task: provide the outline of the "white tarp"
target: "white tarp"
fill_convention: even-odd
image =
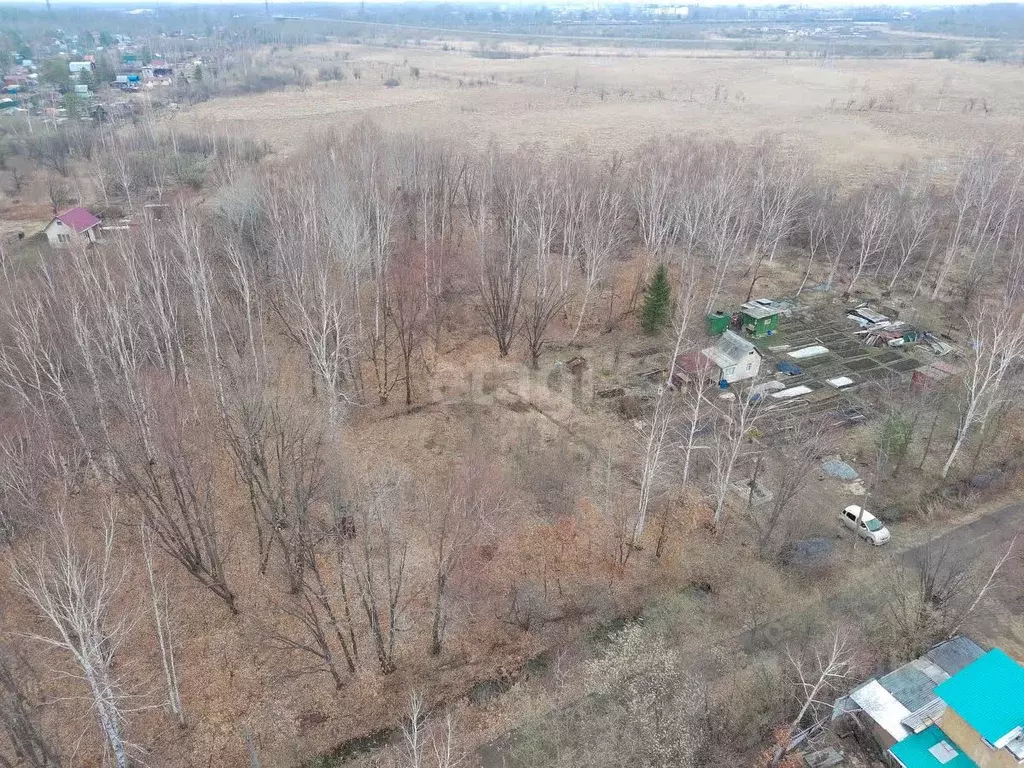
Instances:
[[[810,393],[812,392],[811,388],[804,385],[800,385],[798,386],[771,393],[771,398],[782,399],[786,399]]]
[[[897,742],[901,741],[910,734],[901,721],[912,713],[890,693],[875,679],[850,694],[852,700]]]
[[[848,386],[854,383],[852,378],[844,376],[832,378],[826,380],[828,384],[836,388],[840,388]]]
[[[814,345],[795,350],[795,351],[788,353],[788,356],[795,359],[802,359],[826,354],[830,351],[826,347],[818,345]]]

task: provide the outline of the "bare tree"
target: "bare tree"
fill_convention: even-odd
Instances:
[[[0,753],[0,767],[5,768],[58,768],[61,763],[57,752],[39,726],[31,703],[18,674],[22,665],[16,664],[16,658],[6,647],[0,646],[0,731],[6,735],[13,751],[13,760]]]
[[[887,289],[892,290],[906,270],[930,245],[933,250],[935,243],[933,230],[937,214],[935,196],[919,173],[908,168],[903,171],[898,181],[896,192],[898,197],[894,236],[891,243],[890,269],[892,274]],[[927,262],[922,273],[927,269]]]
[[[412,371],[413,359],[421,348],[426,332],[428,301],[429,297],[424,288],[426,281],[421,273],[422,263],[411,251],[404,254],[400,253],[392,265],[393,274],[390,280],[391,294],[388,304],[388,316],[395,328],[402,359],[406,405],[411,405],[413,400]]]
[[[892,576],[892,588],[886,607],[886,625],[891,634],[890,644],[898,658],[913,658],[943,638],[951,635],[953,629],[961,624],[968,611],[968,599],[976,576],[973,558],[965,548],[948,537],[944,537],[919,551],[911,560],[895,563]]]
[[[890,187],[883,185],[879,185],[862,193],[856,201],[856,232],[857,248],[856,259],[851,277],[847,287],[847,292],[853,291],[865,268],[874,260],[879,260],[888,249],[892,241],[897,220],[895,207],[896,203]]]
[[[158,586],[154,563],[152,534],[144,525],[141,530],[141,539],[149,586],[151,604],[167,692],[167,705],[180,727],[184,728],[186,724],[181,702],[178,677],[173,645],[170,635],[170,617],[168,591],[165,577]]]
[[[223,562],[223,536],[216,518],[217,501],[213,489],[212,445],[203,440],[205,422],[196,413],[177,401],[181,394],[170,387],[152,393],[136,388],[137,398],[126,398],[134,405],[126,415],[126,423],[130,431],[115,453],[119,480],[128,493],[157,546],[183,566],[190,575],[224,602],[232,613],[238,613],[233,590],[229,586]]]
[[[833,430],[822,419],[800,419],[793,432],[777,439],[767,450],[774,470],[769,473],[773,482],[771,502],[766,511],[755,508],[748,509],[748,516],[757,536],[759,555],[764,559],[772,549],[773,537],[792,515],[794,502],[810,480],[819,461],[833,449],[835,438]]]
[[[127,768],[131,763],[130,753],[138,748],[125,737],[128,694],[114,670],[115,656],[125,640],[131,623],[127,616],[116,616],[114,603],[123,581],[127,566],[116,567],[114,549],[114,519],[108,515],[104,523],[102,547],[96,552],[82,551],[62,512],[56,512],[50,543],[12,563],[12,577],[50,627],[51,633],[30,635],[33,639],[68,654],[76,666],[81,680],[86,684],[98,723],[118,768]]]
[[[770,409],[770,404],[756,402],[747,391],[735,392],[733,398],[718,407],[710,440],[709,452],[713,469],[712,484],[715,501],[713,523],[716,530],[720,530],[734,471],[741,458],[750,446],[755,426]]]
[[[949,631],[949,636],[953,638],[958,632],[963,624],[977,608],[997,582],[1001,571],[1013,553],[1021,531],[1017,531],[1004,552],[996,561],[987,578],[979,590],[975,598],[966,609],[960,618]]]
[[[798,679],[798,699],[801,703],[799,711],[789,726],[785,738],[785,743],[779,745],[773,754],[772,765],[778,766],[791,749],[790,740],[800,727],[808,713],[825,710],[830,711],[837,693],[852,675],[855,647],[850,634],[839,627],[831,631],[823,645],[812,650],[809,659],[790,652],[786,652]]]
[[[753,271],[755,279],[761,260],[767,257],[768,263],[773,263],[779,246],[791,235],[795,228],[808,191],[806,166],[800,159],[786,156],[777,135],[768,134],[758,137],[753,152],[753,191],[757,214],[757,232],[753,248],[757,263]]]
[[[524,173],[498,156],[491,156],[482,172],[481,193],[476,223],[476,237],[480,266],[479,289],[488,326],[497,343],[500,357],[507,356],[520,328],[520,313],[528,264],[527,255],[527,220],[531,179]],[[493,218],[494,235],[489,230]]]
[[[394,468],[381,470],[367,481],[361,492],[357,505],[359,524],[358,542],[359,556],[349,561],[357,583],[361,602],[368,623],[381,672],[386,675],[396,671],[395,649],[401,611],[404,603],[408,543],[402,534],[402,517],[410,500],[410,479],[402,472]]]
[[[529,237],[532,254],[531,265],[524,294],[523,331],[528,347],[532,366],[537,369],[550,322],[564,306],[571,274],[570,261],[556,251],[555,242],[560,220],[564,222],[565,212],[562,206],[563,198],[558,186],[559,178],[552,173],[536,170],[538,178],[530,197],[529,212]]]
[[[414,691],[410,696],[409,709],[402,728],[403,742],[401,746],[393,751],[388,763],[389,768],[457,768],[466,764],[466,755],[456,742],[455,716],[451,710],[446,710],[441,721],[430,721],[421,695]]]
[[[663,140],[653,140],[647,142],[638,150],[629,180],[629,190],[641,235],[647,254],[648,262],[662,259],[666,252],[678,239],[681,225],[677,200],[679,181],[676,159],[671,147]]]
[[[968,337],[971,341],[968,356],[963,366],[958,419],[956,433],[941,472],[943,479],[947,476],[972,429],[976,427],[984,428],[991,415],[1001,402],[1004,386],[1024,355],[1024,315],[1017,307],[984,302],[966,322]]]
[[[662,389],[657,396],[649,423],[645,421],[642,428],[640,443],[641,453],[638,471],[639,485],[639,497],[629,541],[631,547],[640,548],[652,497],[661,478],[666,442],[666,436],[670,434],[673,420],[673,395],[666,389]]]
[[[330,629],[323,615],[322,608],[310,590],[304,589],[297,594],[290,597],[287,602],[278,604],[278,609],[302,630],[299,634],[294,634],[275,625],[266,629],[267,638],[275,648],[297,652],[310,661],[311,665],[292,670],[295,675],[327,673],[333,681],[337,690],[343,689],[344,683],[331,640]]]
[[[432,578],[432,610],[429,653],[434,656],[441,653],[449,621],[452,580],[466,564],[466,558],[471,547],[505,501],[492,490],[497,484],[482,465],[471,461],[469,465],[451,473],[445,487],[425,504],[427,511],[425,523],[430,545]]]
[[[606,277],[612,261],[618,254],[625,242],[627,205],[616,178],[609,173],[602,172],[587,179],[579,217],[579,233],[577,257],[581,274],[583,295],[580,304],[579,316],[573,334],[573,341],[578,336],[585,318],[590,297]],[[565,213],[571,215],[571,209]]]

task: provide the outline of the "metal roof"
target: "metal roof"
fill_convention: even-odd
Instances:
[[[774,316],[781,314],[781,310],[761,303],[757,301],[752,301],[741,305],[740,310],[743,314],[755,319],[761,319]]]
[[[101,220],[86,209],[81,207],[74,207],[57,216],[56,220],[73,229],[80,234],[101,223]]]
[[[985,739],[996,746],[1009,735],[1024,725],[1024,668],[998,647],[967,666],[936,688],[935,693]]]
[[[900,721],[912,713],[876,680],[872,680],[849,694],[849,698],[853,701],[897,742],[907,738],[907,731]]]
[[[935,693],[936,686],[984,655],[984,651],[968,637],[958,636],[935,646],[922,657],[910,662],[871,682],[879,686],[892,699],[888,709],[873,706],[876,701],[889,701],[876,692],[857,695],[867,684],[853,692],[849,697],[898,741],[905,737],[909,732],[919,732],[932,723],[945,708],[945,704]],[[891,714],[900,711],[895,705],[901,707],[900,729],[891,724]],[[867,695],[873,703],[872,709],[864,708],[860,702]],[[885,724],[876,717],[876,710],[878,715],[886,719]]]
[[[984,655],[985,651],[970,638],[963,636],[958,636],[940,643],[927,652],[925,656],[950,676],[954,675]]]
[[[933,725],[920,733],[908,737],[888,750],[904,768],[977,768],[976,763],[959,749],[954,742],[945,735],[941,729]]]
[[[934,689],[940,683],[948,679],[950,676],[924,656],[911,662],[878,679],[883,687],[912,712],[917,710],[931,702],[935,698]]]
[[[902,720],[902,724],[911,731],[915,733],[919,733],[927,727],[936,723],[941,715],[946,709],[946,704],[940,699],[935,696],[932,701]]]
[[[716,361],[727,360],[731,365],[739,362],[756,349],[754,345],[747,341],[731,330],[726,330],[713,348]]]

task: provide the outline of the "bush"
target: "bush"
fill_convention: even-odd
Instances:
[[[400,80],[393,77],[388,79],[384,83],[385,87],[392,88],[400,86]]]
[[[933,56],[937,59],[945,59],[952,60],[957,58],[961,52],[961,46],[954,42],[950,41],[946,41],[935,46],[933,50]]]
[[[333,81],[341,81],[345,80],[345,71],[339,66],[335,66],[331,67],[319,67],[317,74],[317,79],[322,82]]]

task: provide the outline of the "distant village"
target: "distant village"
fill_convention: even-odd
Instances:
[[[104,120],[131,117],[141,106],[141,101],[130,98],[134,94],[201,79],[203,61],[189,55],[172,60],[127,36],[96,32],[81,36],[75,35],[49,38],[11,53],[9,60],[2,62],[3,92],[0,96],[0,116],[22,114],[56,123],[71,119]]]

